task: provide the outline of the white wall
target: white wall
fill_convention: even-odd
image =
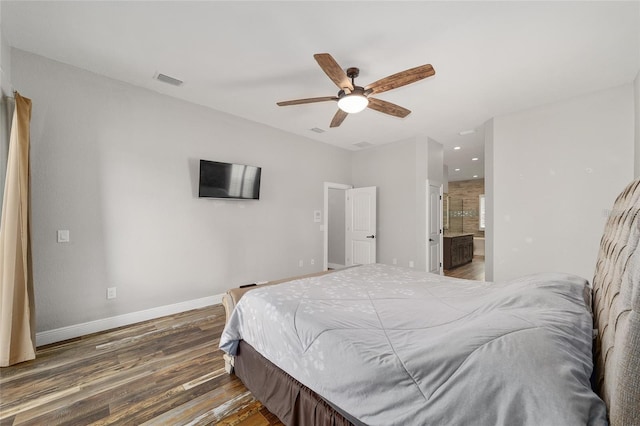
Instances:
[[[280,278],[322,269],[323,235],[313,219],[313,210],[323,210],[323,182],[349,182],[351,173],[349,152],[110,79],[15,49],[12,56],[13,86],[33,101],[32,137],[33,260],[38,332],[224,293],[228,288],[253,281]],[[198,162],[200,158],[262,166],[262,188],[260,201],[226,201],[197,198]],[[57,229],[70,229],[70,244],[55,243]],[[106,300],[106,287],[117,286],[117,299]],[[304,268],[298,268],[298,260],[304,260]]]
[[[606,218],[606,210],[610,209],[616,196],[633,177],[634,122],[633,117],[633,88],[630,84],[561,102],[499,117],[493,119],[493,139],[486,154],[489,161],[487,166],[493,168],[493,175],[487,174],[485,184],[494,187],[488,193],[488,204],[492,209],[493,242],[487,245],[487,251],[492,250],[493,279],[498,281],[534,272],[559,271],[577,274],[588,279],[592,279],[599,242]]]
[[[353,177],[352,182],[355,187],[378,186],[377,205],[377,262],[391,264],[395,258],[399,266],[409,266],[409,262],[413,260],[415,269],[426,270],[426,220],[425,216],[426,206],[426,186],[428,158],[428,142],[426,137],[419,137],[375,147],[353,153],[352,161]]]
[[[639,71],[634,81],[634,96],[635,112],[634,116],[635,126],[635,165],[634,169],[636,178],[640,178],[640,71]]]

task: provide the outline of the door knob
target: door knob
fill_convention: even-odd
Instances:
[[[366,236],[366,238],[374,239],[375,237],[375,235],[368,235],[370,236]]]

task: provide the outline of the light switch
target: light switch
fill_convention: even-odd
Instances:
[[[320,223],[321,221],[321,211],[319,210],[315,210],[314,213],[314,222],[316,223]]]
[[[57,233],[57,242],[60,243],[67,243],[70,241],[69,230],[58,230]]]

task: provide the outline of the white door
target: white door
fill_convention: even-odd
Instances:
[[[346,245],[345,249],[346,261],[347,266],[362,264],[376,263],[376,199],[377,187],[367,187],[349,189],[345,191],[346,201],[345,209],[346,221]]]
[[[428,228],[428,271],[433,273],[440,274],[441,266],[441,215],[442,209],[441,190],[441,186],[432,185],[430,184],[428,189],[429,191],[428,198],[429,202],[428,207],[429,211]]]

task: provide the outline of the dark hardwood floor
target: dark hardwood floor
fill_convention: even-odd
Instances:
[[[0,369],[0,425],[96,425],[119,424],[201,425],[218,424],[229,426],[277,425],[281,423],[258,402],[235,376],[226,374],[218,344],[225,320],[224,308],[220,305],[203,308],[38,348],[35,360]]]
[[[450,277],[467,279],[474,280],[484,281],[485,277],[485,267],[484,256],[474,256],[472,262],[460,266],[449,270],[444,270],[444,275]]]

